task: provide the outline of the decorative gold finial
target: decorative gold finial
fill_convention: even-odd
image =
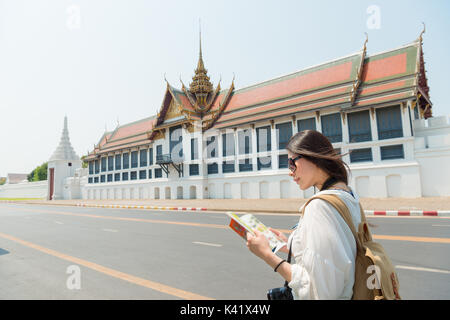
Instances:
[[[423,26],[423,29],[420,34],[418,39],[421,43],[422,41],[422,36],[425,32],[426,31],[426,27],[424,22],[422,22]]]
[[[366,50],[366,46],[368,42],[368,36],[367,32],[364,32],[366,36],[366,39],[364,43],[364,50],[363,48],[364,52]]]
[[[200,107],[204,107],[207,103],[207,99],[209,94],[213,91],[213,86],[208,75],[202,58],[201,35],[201,27],[199,33],[199,58],[196,70],[191,82],[189,91],[196,96],[197,103]]]
[[[199,17],[199,56],[201,60],[202,58],[202,54],[201,39],[201,20]]]

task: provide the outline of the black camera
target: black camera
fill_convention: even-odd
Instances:
[[[267,295],[268,300],[293,300],[292,289],[288,286],[284,286],[282,287],[271,289],[268,290]]]

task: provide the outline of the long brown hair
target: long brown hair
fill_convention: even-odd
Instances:
[[[293,135],[288,142],[286,149],[292,153],[297,154],[314,163],[318,167],[327,173],[331,177],[348,185],[348,174],[350,170],[347,164],[342,160],[342,156],[335,151],[330,141],[324,135],[317,131],[313,130],[304,130]]]

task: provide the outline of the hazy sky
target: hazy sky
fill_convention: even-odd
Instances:
[[[450,115],[450,104],[446,98],[449,89],[448,78],[450,71],[450,1],[349,1],[261,1],[230,0],[222,1],[75,0],[0,0],[0,177],[10,173],[27,173],[50,158],[60,140],[65,114],[68,118],[71,143],[79,157],[85,155],[100,138],[104,131],[115,129],[118,120],[121,125],[156,114],[161,105],[165,88],[164,74],[172,86],[180,87],[180,77],[187,86],[190,82],[198,59],[199,23],[201,18],[203,58],[214,86],[222,77],[222,88],[229,87],[234,73],[236,89],[344,56],[361,50],[365,39],[364,31],[369,34],[368,55],[389,50],[414,41],[422,31],[422,21],[426,23],[424,38],[424,53],[434,115]]]

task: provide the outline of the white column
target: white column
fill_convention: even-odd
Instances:
[[[348,144],[349,142],[348,116],[346,113],[341,113],[341,117],[342,135],[342,144]],[[344,119],[345,116],[345,121]]]
[[[254,126],[250,128],[251,132],[251,152],[252,167],[252,171],[257,171],[257,143],[256,130]]]
[[[402,103],[400,107],[401,111],[402,124],[403,130],[403,135],[404,137],[408,137],[412,136],[410,121],[409,120],[408,106],[405,102],[403,103]]]
[[[276,170],[277,170],[279,165],[278,153],[277,138],[276,131],[276,127],[274,123],[273,127],[271,124],[271,144],[272,152],[271,150],[272,164],[272,168]]]
[[[234,130],[234,135],[235,153],[235,162],[234,160],[235,166],[235,172],[238,172],[239,170],[239,160],[238,162],[239,149],[238,134],[237,130]]]
[[[216,149],[218,157],[217,161],[218,169],[218,174],[223,174],[223,170],[222,166],[223,160],[223,143],[222,132],[218,132],[217,141],[217,149]]]

